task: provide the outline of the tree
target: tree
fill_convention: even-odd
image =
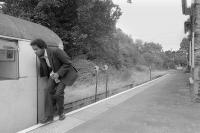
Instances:
[[[180,44],[180,50],[184,50],[188,51],[189,49],[189,43],[190,45],[188,38],[183,38]]]
[[[163,52],[162,47],[160,44],[152,42],[145,42],[143,46],[142,51],[143,53],[147,52],[156,53],[154,54],[159,53]]]
[[[181,60],[181,64],[183,65],[187,64],[187,68],[189,71],[189,63],[186,62],[189,62],[189,52],[190,42],[188,38],[183,38],[180,44],[179,54],[182,50],[182,54],[183,53],[180,57],[179,60]],[[183,62],[184,60],[185,62],[186,63]]]
[[[186,51],[180,50],[179,50],[175,52],[175,64],[177,65],[186,66],[187,64],[187,60]]]
[[[127,0],[128,3],[132,3],[132,0]]]
[[[148,52],[144,53],[143,52],[143,57],[144,57],[146,62],[148,66],[151,66],[154,62],[155,58],[154,60],[154,55]]]
[[[140,52],[144,57],[146,61],[147,64],[149,65],[153,65],[153,64],[158,67],[162,67],[164,62],[164,51],[163,53],[162,46],[160,44],[152,42],[146,42],[139,48],[141,49]]]
[[[169,69],[174,69],[175,67],[175,51],[167,50],[169,51],[165,51],[164,63],[164,67],[168,69],[171,68]]]
[[[121,29],[117,29],[115,35],[117,42],[118,40],[119,46],[119,55],[120,60],[124,66],[128,67],[132,66],[136,64],[143,63],[144,65],[144,59],[141,57],[140,52],[138,49],[137,45],[134,41],[131,36],[124,33]]]
[[[96,2],[91,2],[94,0],[79,0],[78,5],[80,5],[78,9],[77,8],[78,14],[78,24],[80,28],[82,33],[88,37],[84,39],[84,45],[87,45],[87,51],[89,51],[85,54],[89,55],[89,59],[93,58],[94,59],[103,57],[103,55],[111,55],[109,54],[114,52],[112,51],[117,51],[118,46],[117,42],[114,43],[113,39],[115,38],[113,34],[114,32],[115,34],[116,27],[116,23],[119,18],[121,14],[121,10],[118,5],[115,5],[112,1],[108,0],[103,0],[105,1],[99,0],[94,1]],[[102,54],[97,54],[99,52]],[[106,45],[110,45],[111,46],[106,46]],[[100,51],[100,49],[102,50],[104,51]],[[107,44],[104,43],[107,42]],[[102,40],[99,39],[101,38]],[[110,49],[113,48],[112,50]]]

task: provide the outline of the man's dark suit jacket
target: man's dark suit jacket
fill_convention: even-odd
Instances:
[[[46,49],[50,65],[52,70],[50,70],[46,63],[45,59],[41,59],[40,57],[41,66],[40,64],[40,76],[42,77],[47,76],[49,77],[51,71],[53,70],[54,73],[58,73],[59,77],[59,78],[66,86],[70,86],[74,83],[78,76],[77,70],[73,66],[68,55],[62,50],[58,48],[48,48]]]

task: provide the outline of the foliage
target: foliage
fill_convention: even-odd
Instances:
[[[162,46],[159,44],[158,44],[151,42],[145,42],[143,46],[140,47],[141,54],[142,54],[145,59],[146,63],[148,66],[152,66],[154,64],[159,67],[162,67],[164,62],[164,53],[162,49]]]
[[[183,38],[180,44],[180,50],[183,50],[188,51],[189,49],[189,42],[188,38]]]
[[[170,50],[166,51],[165,50],[165,55],[164,64],[165,68],[175,68],[175,63],[174,58],[175,60],[174,56],[175,58],[175,52]]]
[[[127,3],[132,3],[132,0],[127,0]]]
[[[179,50],[175,52],[175,60],[174,58],[175,62],[176,65],[186,66],[187,64],[187,56],[186,58],[187,55],[185,51]]]
[[[185,51],[181,50],[176,51],[172,51],[168,50],[170,51],[165,51],[165,59],[164,66],[168,68],[175,68],[175,67],[180,65],[182,66],[186,66],[187,64],[187,57],[186,57],[187,55]]]
[[[118,39],[119,49],[119,57],[122,65],[127,66],[127,67],[132,66],[138,64],[145,64],[145,62],[143,56],[141,55],[139,49],[138,51],[138,46],[141,45],[136,43],[138,42],[134,42],[134,41],[131,36],[124,33],[121,29],[117,29],[115,34],[117,41]]]

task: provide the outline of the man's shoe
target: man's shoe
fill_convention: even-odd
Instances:
[[[60,115],[59,116],[59,120],[64,120],[65,118],[65,114],[64,113]]]
[[[53,117],[45,117],[44,119],[40,121],[40,123],[45,124],[45,123],[49,123],[53,122]]]

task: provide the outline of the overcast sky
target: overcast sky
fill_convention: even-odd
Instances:
[[[184,21],[189,17],[182,14],[182,9],[181,0],[132,0],[133,4],[128,4],[126,1],[128,0],[113,0],[114,3],[120,5],[121,8],[123,13],[119,20],[118,19],[117,27],[121,28],[123,31],[129,35],[131,35],[134,40],[137,38],[141,39],[145,42],[153,42],[158,43],[162,45],[164,51],[172,49],[173,50],[178,50],[180,46],[180,43],[183,37],[185,36],[184,31]]]

